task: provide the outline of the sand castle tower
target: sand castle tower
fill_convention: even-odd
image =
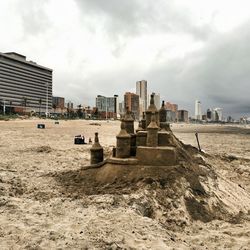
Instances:
[[[165,108],[165,103],[166,102],[162,101],[162,105],[160,110],[159,111],[160,130],[158,134],[158,145],[161,146],[169,146],[171,143],[171,132],[170,127],[168,122],[167,124],[167,120],[166,118],[167,112]]]
[[[155,117],[157,125],[159,125],[159,113],[155,105],[154,100],[154,94],[151,94],[150,103],[150,104],[146,112],[146,127],[148,127],[149,123],[150,125],[152,113],[155,113]]]
[[[142,121],[139,121],[138,126],[137,130],[136,128],[136,133],[141,132],[139,131],[144,131],[144,129],[142,127]]]
[[[154,112],[151,116],[151,121],[147,128],[148,133],[147,134],[147,140],[146,145],[149,147],[157,147],[158,145],[158,132],[159,128],[157,124],[156,123],[155,118],[155,114]]]
[[[90,150],[91,154],[91,164],[97,164],[101,162],[103,162],[103,148],[100,144],[99,141],[98,134],[96,131],[95,136],[95,138],[94,143]]]
[[[128,107],[126,107],[126,112],[123,120],[125,125],[125,130],[126,128],[127,133],[132,134],[134,134],[134,120]]]
[[[146,129],[146,119],[145,112],[143,112],[143,116],[141,122],[142,123],[141,126],[145,131]]]
[[[127,133],[124,120],[122,120],[121,123],[121,129],[118,135],[116,136],[117,140],[116,148],[116,152],[115,156],[118,158],[126,158],[130,157],[131,145],[131,138],[130,134]]]
[[[130,152],[131,156],[135,156],[136,154],[136,136],[134,132],[134,120],[128,107],[126,107],[126,111],[124,119],[125,129],[130,136]]]
[[[159,111],[159,119],[160,127],[162,130],[166,130],[168,131],[170,130],[169,123],[167,123],[167,111],[165,107],[165,103],[166,102],[162,101],[162,105],[160,110]]]

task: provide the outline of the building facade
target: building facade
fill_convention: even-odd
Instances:
[[[178,121],[181,122],[188,122],[188,111],[186,110],[178,110]]]
[[[102,119],[103,118],[109,119],[107,118],[112,118],[116,119],[119,110],[119,106],[118,95],[114,95],[113,97],[108,97],[100,95],[99,94],[96,98],[96,107]]]
[[[10,109],[17,112],[28,112],[32,111],[46,113],[50,112],[52,107],[52,69],[47,68],[39,65],[31,61],[27,61],[25,56],[19,54],[14,52],[10,52],[8,53],[0,53],[0,99],[1,105]]]
[[[201,106],[201,102],[198,100],[196,100],[195,103],[195,119],[198,120],[202,120],[202,115]]]
[[[52,106],[56,108],[57,109],[64,109],[65,105],[65,98],[61,97],[57,97],[53,96],[52,99]]]
[[[167,121],[172,122],[176,122],[178,118],[178,105],[176,104],[174,104],[170,102],[166,102],[165,107],[167,111]]]
[[[140,113],[145,112],[147,109],[147,81],[145,80],[140,80],[142,81],[137,81],[136,84],[136,94],[139,96],[142,109],[141,108]]]
[[[138,120],[139,118],[140,113],[139,106],[140,106],[139,95],[138,95],[134,93],[126,92],[124,96],[124,104],[125,108],[128,108],[133,114],[135,119]]]

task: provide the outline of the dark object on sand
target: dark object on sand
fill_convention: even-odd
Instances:
[[[85,141],[85,137],[82,135],[79,135],[75,136],[74,140],[74,144],[86,144]]]
[[[196,131],[195,135],[197,140],[198,146],[199,151],[201,152],[201,149],[198,136],[198,133]]]
[[[88,125],[101,126],[101,125],[102,124],[98,123],[93,122],[95,123],[91,123]]]
[[[59,121],[55,121],[55,124],[59,124]]]
[[[89,144],[92,144],[92,140],[93,139],[89,138]]]
[[[40,129],[45,129],[45,124],[37,124],[37,128]]]

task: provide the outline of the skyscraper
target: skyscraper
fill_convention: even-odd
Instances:
[[[140,97],[142,105],[142,109],[141,112],[142,112],[146,111],[147,107],[147,81],[145,80],[140,80],[142,81],[137,81],[136,84],[136,94]]]
[[[108,97],[100,95],[99,94],[96,98],[96,108],[97,108],[99,113],[102,118],[117,118],[118,108],[119,103],[118,100],[118,95],[114,95],[113,97]]]
[[[139,95],[133,93],[127,92],[126,92],[124,96],[124,102],[125,110],[128,106],[129,111],[131,111],[134,115],[135,119],[139,120]]]
[[[198,120],[202,120],[202,115],[201,106],[201,102],[198,100],[196,100],[195,103],[195,119]]]
[[[0,101],[4,102],[6,106],[12,109],[16,112],[23,112],[32,111],[48,113],[52,107],[52,69],[39,65],[34,62],[26,60],[26,56],[13,52],[7,53],[0,53]]]
[[[214,108],[214,119],[215,117],[214,121],[222,121],[223,117],[222,116],[222,108]]]

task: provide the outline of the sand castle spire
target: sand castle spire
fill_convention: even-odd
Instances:
[[[117,138],[116,153],[116,157],[119,158],[126,158],[130,157],[131,145],[131,136],[126,130],[125,120],[121,120],[121,129],[119,133],[116,137]]]
[[[95,136],[94,143],[90,150],[91,152],[91,164],[95,164],[99,163],[103,161],[103,148],[100,144],[99,141],[98,134],[96,131]]]
[[[141,125],[144,130],[146,130],[146,119],[145,112],[143,112],[143,116],[141,121],[142,123],[142,125]]]
[[[147,146],[150,147],[157,147],[158,145],[158,132],[159,128],[156,122],[155,115],[155,113],[153,113],[151,117],[151,121],[148,127],[147,128],[148,133],[147,136]]]
[[[131,114],[131,111],[129,111],[129,107],[126,107],[126,112],[124,118],[125,127],[126,131],[130,134],[134,134],[134,120]]]
[[[157,125],[159,125],[159,113],[154,102],[154,93],[152,93],[150,99],[150,104],[146,112],[146,127],[148,127],[149,123],[150,125],[152,113],[155,113],[155,117]]]

